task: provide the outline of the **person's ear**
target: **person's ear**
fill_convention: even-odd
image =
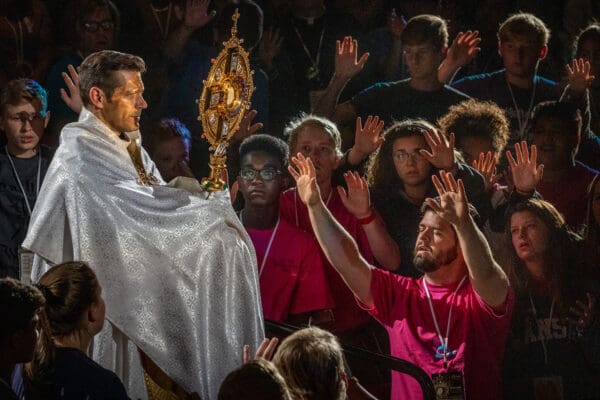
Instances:
[[[44,129],[46,129],[49,123],[50,119],[51,113],[50,111],[46,111],[46,113],[44,119]]]
[[[99,109],[103,109],[104,105],[107,101],[106,95],[105,94],[101,88],[94,86],[89,91],[88,95],[91,103],[95,108]]]
[[[539,60],[541,60],[545,59],[548,53],[548,47],[549,46],[545,45],[541,48],[539,55]]]

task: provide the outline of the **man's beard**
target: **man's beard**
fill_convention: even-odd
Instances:
[[[415,250],[414,254],[413,263],[416,268],[423,273],[430,273],[438,270],[441,266],[449,264],[456,259],[457,255],[457,248],[453,246],[453,248],[445,252],[439,256],[434,258],[430,256],[424,255],[417,255]]]

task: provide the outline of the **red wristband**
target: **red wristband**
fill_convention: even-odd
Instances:
[[[366,217],[357,219],[360,224],[362,225],[366,225],[370,223],[376,219],[377,215],[377,214],[373,208],[372,209],[371,207],[370,212]]]

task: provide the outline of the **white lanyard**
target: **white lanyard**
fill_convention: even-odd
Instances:
[[[32,210],[28,198],[27,194],[24,189],[17,170],[11,157],[8,151],[7,147],[5,147],[5,151],[10,163],[17,182],[20,189],[23,195],[29,215],[31,216]],[[41,167],[42,161],[41,152],[41,148],[38,148],[38,167],[36,185],[36,200],[39,193],[41,177]]]
[[[541,342],[544,354],[544,358],[546,366],[548,363],[548,355],[546,343],[546,339],[543,335],[539,335],[541,336]],[[528,293],[529,298],[532,309],[534,316],[534,320],[537,325],[537,311],[530,293]],[[552,319],[554,310],[555,302],[555,297],[553,297],[551,304],[549,315],[549,324],[552,324]]]
[[[152,4],[150,5],[152,13],[154,17],[161,34],[161,38],[165,40],[167,39],[169,32],[171,16],[173,5],[172,3],[169,3],[168,7],[162,9],[156,10]],[[164,27],[163,26],[157,12],[162,12],[168,10],[166,23]]]
[[[23,32],[22,25],[21,21],[17,21],[18,31],[12,23],[6,16],[4,18],[11,29],[15,38],[16,53],[17,59],[17,64],[20,64],[24,62],[24,37]]]
[[[517,116],[518,123],[519,127],[519,140],[523,139],[525,135],[525,131],[527,127],[528,117],[533,107],[535,96],[537,84],[536,76],[534,74],[533,82],[533,86],[532,93],[527,111],[523,115],[517,103],[510,83],[506,77],[506,81]]]
[[[295,32],[299,39],[304,51],[308,57],[310,62],[311,62],[313,67],[318,71],[318,67],[319,65],[322,47],[324,36],[325,30],[324,26],[321,32],[319,42],[317,50],[316,58],[313,58],[302,37],[300,33],[293,23],[293,28]]]
[[[443,358],[444,368],[447,368],[448,344],[448,340],[450,329],[451,323],[452,311],[456,294],[459,290],[467,278],[466,274],[461,280],[451,296],[453,296],[449,311],[448,318],[447,327],[445,337],[442,336],[437,319],[433,306],[430,293],[426,283],[426,279],[427,278],[423,277],[423,284],[426,294],[433,319],[436,331],[439,339],[442,345],[436,349],[436,357],[439,353],[439,350],[443,351],[442,356]]]
[[[278,216],[277,222],[274,228],[268,243],[263,259],[259,268],[259,277],[261,277],[269,254],[280,222],[280,218]],[[243,210],[241,210],[240,213],[239,218],[243,226]]]
[[[300,227],[297,203],[297,188],[294,188],[294,207],[295,213],[296,227]],[[332,187],[331,189],[327,199],[325,203],[327,209],[334,189]]]

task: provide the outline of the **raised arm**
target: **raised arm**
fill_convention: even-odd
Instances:
[[[494,259],[488,243],[483,234],[476,225],[469,213],[467,198],[462,180],[456,181],[451,173],[440,171],[441,179],[434,175],[432,179],[440,197],[439,202],[431,198],[425,200],[431,208],[455,228],[463,256],[468,269],[470,281],[474,289],[484,302],[494,308],[504,303],[508,292],[509,285],[507,276]]]
[[[438,79],[441,83],[448,84],[452,81],[459,69],[470,62],[481,51],[478,46],[481,41],[478,31],[468,31],[466,32],[459,32],[449,48],[448,49],[446,58],[443,60],[438,69]]]
[[[307,206],[312,227],[321,248],[329,261],[341,276],[353,293],[366,305],[372,305],[371,282],[372,273],[369,264],[362,257],[355,241],[335,219],[326,207],[321,198],[318,186],[316,182],[316,174],[312,161],[299,154],[291,159],[295,167],[289,166],[289,172],[295,180],[298,193],[300,198]]]
[[[338,105],[339,96],[342,91],[350,79],[357,75],[363,68],[370,54],[365,52],[358,60],[358,42],[350,36],[346,36],[342,41],[336,41],[335,68],[334,74],[324,93],[317,103],[313,112],[318,115],[332,119],[338,123],[345,123],[355,117],[355,111],[353,106],[348,102]]]
[[[371,208],[368,186],[365,178],[360,176],[355,172],[347,172],[344,175],[348,190],[346,191],[341,185],[337,188],[342,201],[347,209],[356,217],[361,224],[366,235],[373,255],[379,264],[384,268],[391,271],[395,271],[400,266],[400,251],[397,243],[390,235],[383,221],[375,209]]]

